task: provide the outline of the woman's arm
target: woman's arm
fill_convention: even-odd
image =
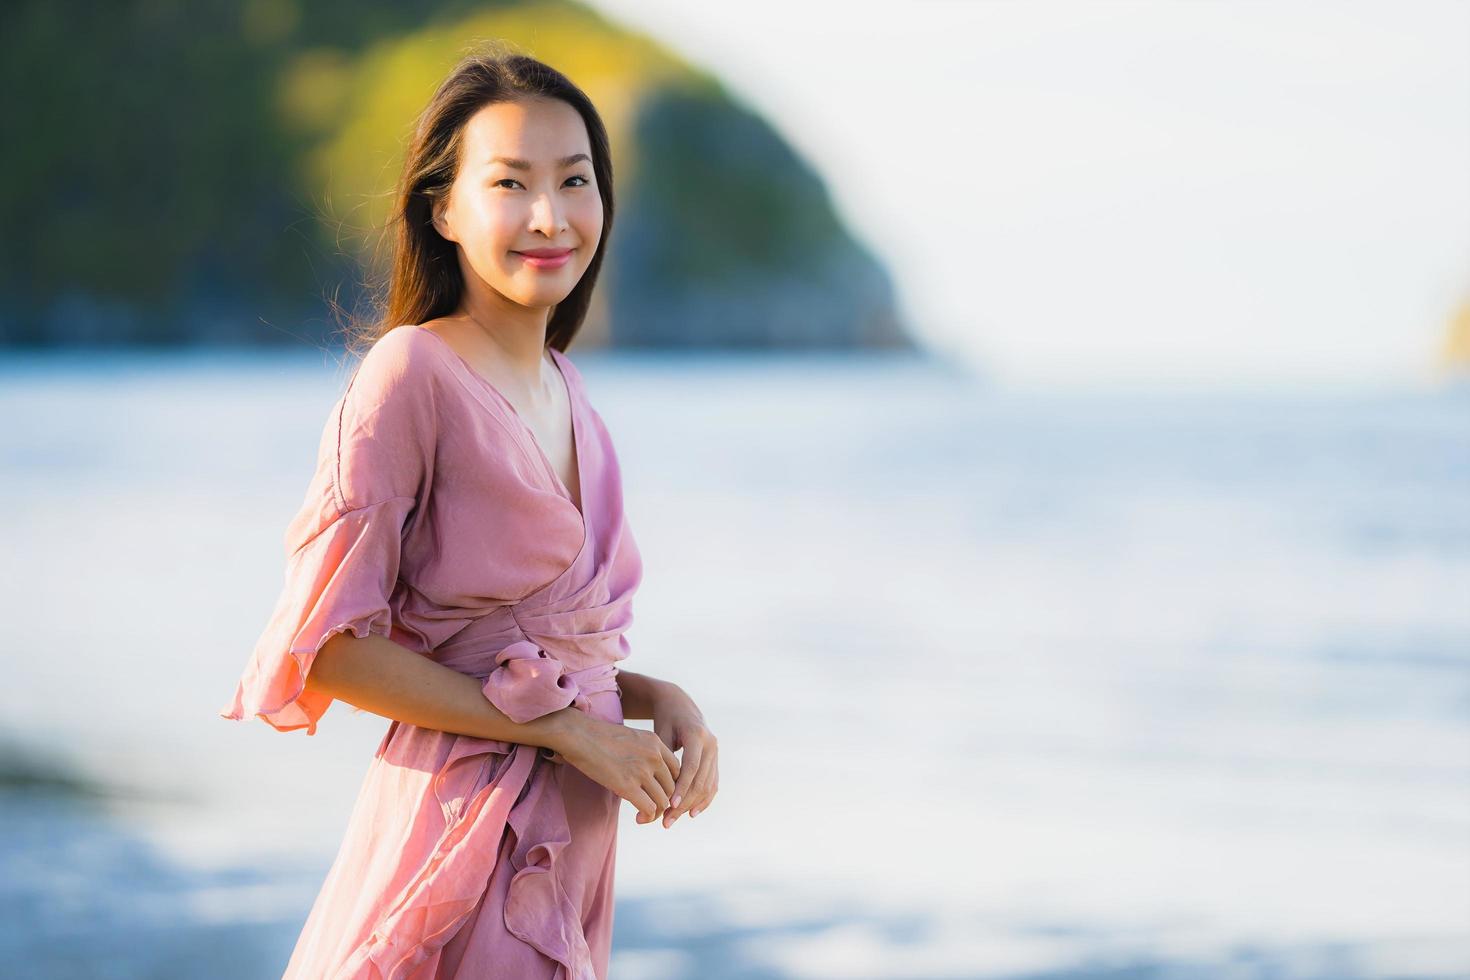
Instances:
[[[622,711],[625,720],[651,720],[655,718],[654,705],[658,698],[678,689],[678,685],[648,675],[635,673],[618,668],[617,679],[622,700]]]
[[[571,705],[522,724],[511,720],[484,696],[480,679],[440,664],[376,633],[361,639],[346,631],[328,638],[309,670],[305,685],[365,710],[412,725],[475,737],[548,747],[560,753],[578,723],[586,717]]]

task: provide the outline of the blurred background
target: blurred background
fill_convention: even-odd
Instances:
[[[628,668],[677,681],[700,703],[722,745],[720,796],[697,820],[621,828],[613,977],[1380,978],[1470,977],[1470,6],[1457,3],[987,2],[336,2],[19,2],[0,9],[0,94],[9,126],[0,159],[0,488],[6,677],[0,691],[0,950],[26,977],[275,977],[284,969],[387,720],[336,706],[313,737],[218,718],[281,587],[283,532],[310,479],[320,427],[350,373],[330,307],[359,302],[412,119],[461,53],[478,40],[506,40],[569,74],[598,104],[613,135],[619,212],[592,316],[570,352],[620,449],[629,517],[646,562]]]

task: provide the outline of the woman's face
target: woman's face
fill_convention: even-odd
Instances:
[[[592,167],[590,141],[582,118],[573,107],[559,100],[535,97],[487,105],[470,118],[463,131],[458,173],[447,197],[435,210],[435,227],[445,239],[455,242],[467,288],[474,292],[485,287],[524,307],[548,307],[563,300],[582,278],[598,247],[603,225],[603,206]],[[527,251],[565,253],[565,257],[539,258]]]

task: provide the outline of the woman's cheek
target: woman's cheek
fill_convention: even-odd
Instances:
[[[481,243],[479,260],[475,263],[482,275],[500,279],[514,274],[517,260],[510,252],[517,243],[513,229],[501,219],[485,223],[483,233],[480,238]]]
[[[485,239],[488,245],[495,250],[503,263],[509,259],[509,252],[517,245],[516,227],[503,213],[497,212],[488,216],[484,224],[486,230]]]

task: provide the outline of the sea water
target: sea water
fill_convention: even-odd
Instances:
[[[673,826],[620,825],[615,977],[1441,977],[1470,975],[1470,394],[1453,388],[1017,388],[923,357],[876,355],[642,355],[571,351],[620,452],[629,520],[645,563],[625,668],[677,681],[697,702],[719,740],[720,791],[708,812]],[[0,369],[6,683],[0,686],[4,763],[0,952],[46,976],[270,976],[281,969],[327,868],[386,720],[334,704],[314,738],[218,718],[282,584],[282,535],[310,479],[320,427],[351,366],[314,353],[6,355]]]

